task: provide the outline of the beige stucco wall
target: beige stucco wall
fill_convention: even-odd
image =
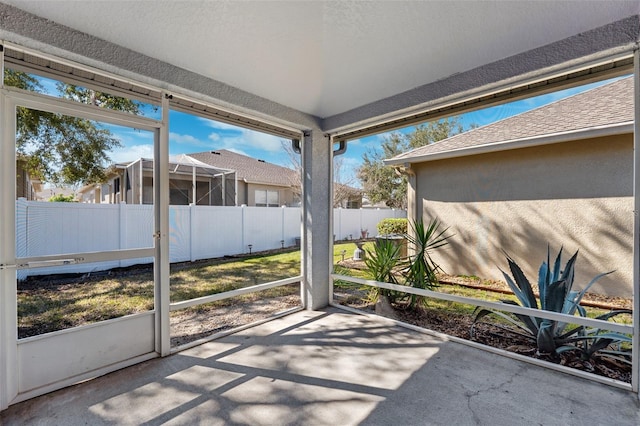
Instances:
[[[574,287],[581,288],[599,273],[615,269],[614,273],[602,279],[591,290],[617,296],[632,296],[632,244],[633,222],[632,173],[632,135],[614,137],[602,138],[415,164],[416,212],[421,212],[425,220],[438,216],[454,235],[448,248],[436,256],[447,273],[474,275],[489,278],[502,279],[499,268],[507,269],[503,249],[517,261],[531,281],[537,282],[537,272],[550,243],[553,252],[564,246],[566,255],[564,261],[579,248]]]

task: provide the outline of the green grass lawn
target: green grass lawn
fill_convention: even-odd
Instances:
[[[47,278],[18,284],[18,330],[20,338],[31,336],[146,311],[153,309],[153,273],[150,267],[141,270],[101,277],[97,276],[83,279],[57,279],[53,282]],[[170,301],[176,302],[300,275],[300,252],[296,250],[270,255],[220,259],[184,264],[172,265],[170,279]],[[284,286],[241,297],[247,300],[273,297],[298,293],[298,286]],[[243,299],[234,297],[234,304]]]
[[[153,274],[151,268],[147,268],[104,276],[94,276],[64,280],[57,277],[55,281],[45,277],[37,281],[20,282],[18,286],[18,319],[19,337],[26,337],[146,311],[153,309]],[[170,302],[178,302],[300,275],[300,250],[291,250],[272,254],[259,254],[234,258],[217,259],[172,265],[170,279]],[[214,309],[218,306],[260,299],[299,294],[299,286],[289,285],[189,309],[193,310]],[[438,287],[437,291],[494,301],[505,299],[508,295],[450,285]],[[428,299],[428,307],[468,315],[473,313],[475,306],[433,299]],[[350,260],[356,247],[353,242],[334,244],[334,264],[345,258]],[[337,280],[333,283],[337,290],[343,289],[360,290],[355,297],[368,298],[369,287]],[[367,279],[372,279],[368,271],[335,265],[335,273]],[[605,311],[589,309],[590,316],[595,316]],[[365,250],[371,248],[372,242],[365,243]]]

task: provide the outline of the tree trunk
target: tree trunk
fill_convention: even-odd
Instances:
[[[378,300],[375,305],[375,313],[378,315],[393,319],[397,319],[395,310],[392,305],[387,296],[383,295],[379,295]]]

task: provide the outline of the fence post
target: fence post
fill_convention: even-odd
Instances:
[[[245,211],[246,205],[242,203],[241,208],[241,236],[242,242],[241,240],[242,246],[241,244],[242,249],[242,253],[244,253],[245,245],[245,240],[246,242],[245,235],[246,230],[245,223]]]
[[[21,197],[16,200],[16,258],[28,257],[27,237],[28,229],[28,203],[26,199]]]
[[[190,211],[189,220],[189,257],[191,262],[195,261],[194,248],[194,240],[195,236],[194,227],[195,229],[194,222],[195,224],[196,206],[194,202],[189,205],[189,213]]]
[[[121,250],[128,248],[126,243],[127,235],[127,219],[126,202],[122,201],[118,204],[119,210],[119,236],[118,249]],[[119,267],[123,267],[123,262],[121,258],[118,262]]]
[[[284,247],[285,237],[285,210],[286,206],[282,204],[281,209],[281,245],[282,249]]]
[[[22,197],[16,200],[16,250],[15,257],[18,258],[28,257],[28,201]],[[25,270],[17,270],[17,279],[23,279],[28,276],[28,272]]]

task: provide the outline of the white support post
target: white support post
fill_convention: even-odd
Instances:
[[[8,405],[18,394],[17,335],[17,293],[15,259],[16,234],[15,229],[16,220],[15,213],[16,192],[15,117],[15,108],[12,103],[7,100],[4,93],[0,93],[0,159],[2,163],[0,170],[0,265],[6,265],[0,269],[0,410],[6,409]]]
[[[328,295],[328,303],[333,303],[334,282],[332,275],[334,272],[334,259],[333,255],[334,247],[334,237],[335,233],[334,226],[334,199],[335,195],[334,184],[334,164],[335,160],[334,153],[334,147],[333,136],[329,136],[327,142],[329,146],[330,157],[329,160],[329,171],[328,182],[329,186],[328,205],[328,217],[329,221],[328,226],[329,227],[328,232],[329,239],[328,250],[328,271],[329,275],[328,280],[328,289],[327,287]]]
[[[154,278],[154,297],[156,321],[156,330],[155,334],[156,344],[156,352],[163,356],[170,356],[170,308],[169,229],[169,122],[169,97],[163,94],[162,99],[162,113],[161,128],[156,133],[154,144],[154,180],[155,253]]]
[[[632,345],[632,390],[638,394],[640,400],[639,388],[640,376],[639,364],[640,360],[640,246],[640,161],[640,50],[636,49],[634,53],[634,132],[633,167],[634,226],[633,231],[633,328],[634,326]]]
[[[5,70],[4,51],[4,45],[0,45],[0,72],[2,77],[0,80],[0,88],[4,88],[4,74]]]
[[[301,287],[303,303],[306,309],[311,310],[323,308],[329,304],[329,283],[332,257],[329,258],[331,225],[329,217],[332,211],[331,204],[331,176],[332,146],[322,133],[318,130],[305,132],[302,145],[303,185],[303,218],[301,242],[302,254],[302,266],[303,282]]]

